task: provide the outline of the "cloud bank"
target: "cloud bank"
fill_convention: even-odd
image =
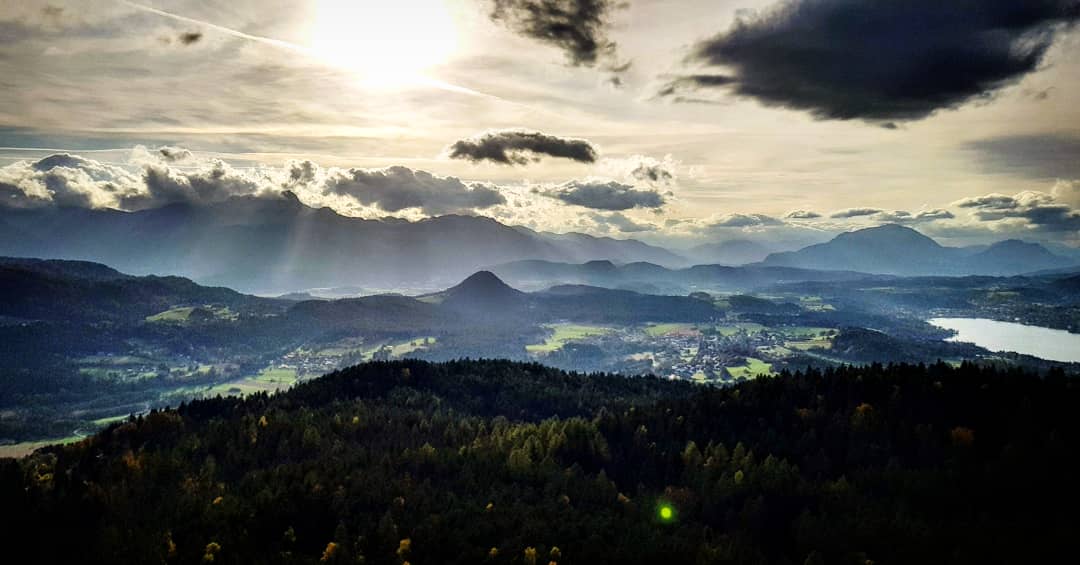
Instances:
[[[970,210],[972,218],[980,222],[1020,222],[1020,225],[1036,231],[1053,232],[1080,232],[1080,181],[1058,182],[1049,193],[1038,191],[1024,191],[1011,196],[1000,194],[993,194],[963,199],[954,203],[957,207]]]
[[[291,161],[284,168],[262,167],[241,171],[220,160],[193,161],[190,152],[183,148],[163,147],[152,151],[139,146],[132,152],[131,163],[141,170],[104,163],[69,154],[55,154],[33,162],[22,161],[0,168],[0,206],[11,208],[35,208],[55,206],[141,210],[179,203],[206,205],[240,196],[277,198],[285,190],[293,191],[303,202],[316,206],[328,205],[345,214],[365,208],[384,213],[411,211],[425,215],[465,213],[505,204],[507,200],[498,188],[485,183],[470,183],[404,167],[381,169],[324,169],[309,161]],[[172,165],[178,159],[193,164],[182,169]]]

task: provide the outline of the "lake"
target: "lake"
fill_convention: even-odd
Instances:
[[[1048,360],[1067,362],[1080,362],[1080,335],[1061,330],[986,319],[970,318],[936,318],[928,320],[931,325],[956,331],[957,335],[949,340],[972,343],[992,351],[1009,351],[1033,356]]]

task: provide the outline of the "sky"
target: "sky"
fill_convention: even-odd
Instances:
[[[1080,246],[1080,56],[1080,0],[398,0],[143,0],[0,0],[0,207],[75,206],[136,210],[182,201],[210,204],[235,195],[275,197],[286,189],[311,206],[328,206],[347,216],[419,218],[445,214],[478,214],[540,230],[633,238],[674,247],[745,238],[788,245],[819,241],[841,231],[887,223],[906,224],[949,244],[968,245],[1012,238]]]

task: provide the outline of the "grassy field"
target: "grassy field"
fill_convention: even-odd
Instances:
[[[74,443],[84,438],[82,437],[73,435],[63,438],[20,443],[8,445],[0,445],[0,458],[19,458],[27,456],[35,450],[50,445]]]
[[[715,330],[721,335],[726,336],[731,336],[743,331],[751,333],[766,329],[764,325],[750,322],[740,322],[738,323],[716,326]]]
[[[391,357],[396,358],[400,358],[418,350],[423,349],[429,345],[426,342],[429,338],[431,341],[432,346],[438,341],[433,337],[421,337],[413,340],[396,344],[391,346]]]
[[[93,424],[100,427],[104,427],[114,423],[126,420],[130,416],[127,414],[122,414],[124,415],[119,415],[101,418],[92,421]]]
[[[207,397],[237,395],[244,395],[261,392],[273,392],[286,389],[299,381],[297,371],[291,368],[269,367],[262,370],[256,375],[232,381],[221,383],[211,387],[190,391]]]
[[[811,327],[796,327],[792,328],[781,328],[785,335],[790,340],[785,343],[785,347],[791,350],[805,351],[814,348],[830,349],[831,345],[831,339],[826,333],[831,331],[831,328]]]
[[[654,337],[680,333],[697,332],[697,326],[693,324],[679,323],[659,323],[648,325],[643,331],[648,335]]]
[[[152,323],[160,323],[185,324],[189,322],[192,315],[196,310],[202,310],[209,311],[217,319],[225,320],[236,319],[237,315],[227,307],[221,307],[201,306],[199,307],[181,307],[175,308],[147,317],[146,321]]]
[[[613,328],[608,327],[570,324],[553,324],[544,326],[553,331],[552,335],[548,337],[544,343],[540,344],[529,345],[525,348],[531,354],[544,354],[552,352],[560,348],[568,342],[606,334],[613,332]]]
[[[763,375],[767,375],[772,373],[772,365],[757,358],[747,358],[747,365],[739,367],[725,367],[734,379],[747,379]]]

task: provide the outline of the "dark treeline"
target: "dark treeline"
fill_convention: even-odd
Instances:
[[[545,563],[847,563],[1061,563],[1080,528],[1078,474],[1080,383],[1055,370],[1043,376],[969,365],[879,365],[790,373],[715,390],[655,379],[571,374],[537,365],[502,361],[404,362],[367,364],[336,372],[280,395],[202,400],[129,420],[75,445],[49,448],[20,461],[0,460],[0,542],[29,550],[37,562],[122,563]]]

